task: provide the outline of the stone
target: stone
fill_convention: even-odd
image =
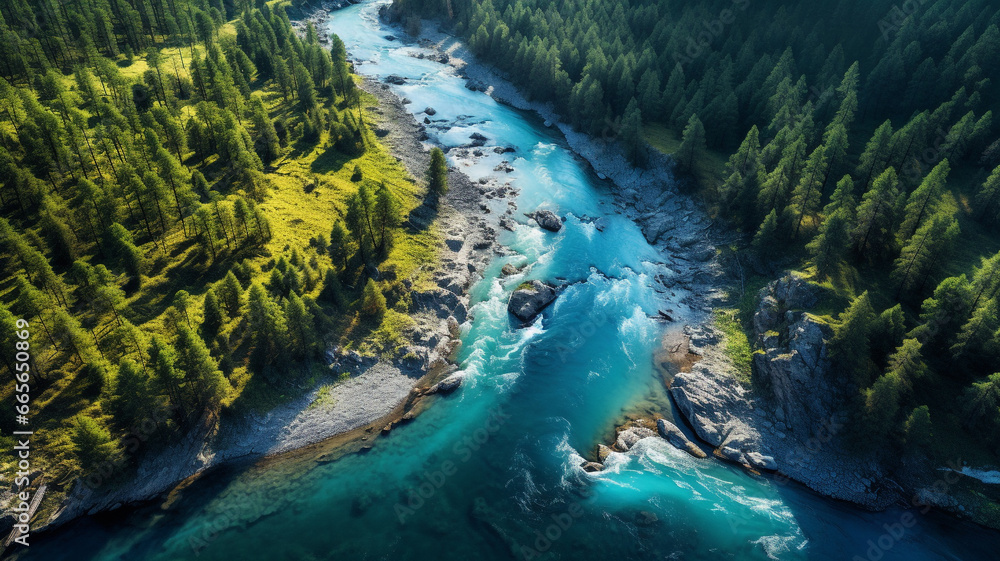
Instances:
[[[603,470],[604,466],[600,463],[594,462],[585,462],[580,465],[585,472],[591,473],[596,472]]]
[[[656,433],[650,429],[643,427],[629,427],[618,434],[615,445],[619,450],[627,451],[642,439],[656,436]]]
[[[554,212],[547,210],[539,210],[535,212],[527,215],[535,220],[538,225],[544,229],[553,232],[558,232],[562,227],[562,221]]]
[[[611,448],[603,444],[598,444],[598,457],[601,462],[605,462],[610,455],[613,451]]]
[[[429,106],[425,108],[424,113],[427,115],[432,116],[436,115],[437,111],[432,107]]]
[[[659,434],[675,447],[684,451],[698,458],[706,458],[707,454],[696,445],[688,439],[678,427],[666,419],[657,419],[657,427]]]
[[[428,393],[439,393],[446,394],[455,391],[462,383],[466,375],[464,371],[459,371],[450,375],[433,386]]]
[[[513,264],[507,263],[502,268],[500,273],[504,276],[510,276],[518,273],[518,269]]]
[[[777,464],[774,458],[757,452],[749,452],[744,455],[752,467],[753,466],[757,468],[769,471],[773,471],[777,470]]]
[[[406,83],[406,78],[393,74],[385,78],[385,82],[390,84],[397,85],[402,85]]]
[[[524,323],[528,323],[540,314],[542,310],[555,300],[557,293],[555,286],[534,279],[531,283],[526,283],[513,292],[508,302],[508,311]]]

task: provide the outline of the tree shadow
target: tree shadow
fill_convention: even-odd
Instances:
[[[428,190],[421,204],[414,208],[409,214],[405,220],[405,224],[411,233],[415,233],[427,230],[437,217],[439,212],[439,206],[440,196],[432,190]]]
[[[310,171],[314,173],[334,173],[339,172],[345,166],[357,157],[338,151],[335,145],[330,145],[324,149],[310,165]]]

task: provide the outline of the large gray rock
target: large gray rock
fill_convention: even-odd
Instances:
[[[534,219],[539,226],[548,231],[557,232],[562,228],[562,221],[554,212],[547,210],[540,210],[528,215],[529,216]]]
[[[656,436],[656,433],[650,429],[643,427],[629,427],[618,434],[615,445],[619,449],[623,451],[627,451],[633,447],[638,442],[643,439]]]
[[[459,388],[464,380],[466,373],[463,371],[459,371],[450,375],[433,386],[431,388],[427,393],[440,393],[444,394],[452,392]]]
[[[700,458],[706,458],[707,456],[701,449],[687,438],[679,428],[669,421],[665,419],[657,419],[657,425],[658,431],[662,437],[666,439],[669,443],[678,448],[687,452],[693,456]]]
[[[556,287],[538,280],[534,280],[513,291],[508,303],[508,311],[520,320],[526,323],[532,320],[546,307],[554,301],[557,295]]]
[[[830,384],[830,365],[827,355],[826,340],[831,334],[827,325],[798,310],[815,305],[817,298],[813,287],[796,275],[787,275],[762,289],[760,303],[754,317],[754,327],[757,343],[762,350],[753,356],[753,374],[769,392],[778,419],[792,430],[805,434],[819,432],[847,397],[848,387],[844,383]]]

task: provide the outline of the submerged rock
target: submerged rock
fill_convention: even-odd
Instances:
[[[539,226],[546,230],[553,232],[558,232],[562,227],[562,221],[554,212],[547,210],[538,210],[538,211],[525,215],[534,219]]]
[[[557,295],[556,287],[538,280],[534,280],[529,283],[526,283],[513,292],[508,303],[508,311],[524,323],[528,323],[540,314],[542,310],[554,301]]]
[[[393,74],[385,78],[385,82],[390,84],[397,85],[404,85],[406,82],[406,78]]]

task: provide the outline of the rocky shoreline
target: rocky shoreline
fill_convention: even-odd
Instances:
[[[620,145],[612,138],[594,138],[563,123],[552,105],[529,100],[506,77],[493,68],[477,62],[462,42],[442,31],[424,31],[417,40],[424,47],[436,50],[438,62],[452,66],[467,80],[468,89],[478,90],[509,106],[538,113],[546,125],[558,128],[574,152],[589,163],[600,179],[608,179],[615,187],[616,209],[640,225],[645,238],[663,255],[664,274],[656,278],[663,288],[688,309],[668,314],[669,320],[683,323],[695,364],[673,377],[669,391],[683,431],[664,418],[619,427],[614,445],[597,447],[598,462],[586,461],[581,467],[587,471],[597,471],[608,452],[625,452],[642,437],[662,437],[698,458],[705,452],[685,434],[707,445],[717,458],[743,465],[752,470],[776,473],[777,482],[793,480],[827,497],[844,500],[874,511],[900,504],[931,506],[965,517],[971,513],[960,501],[933,488],[939,481],[910,465],[898,473],[889,472],[876,456],[859,456],[844,450],[838,434],[849,421],[834,404],[846,400],[843,387],[834,387],[816,375],[829,369],[824,338],[829,328],[805,311],[816,302],[805,281],[789,275],[763,289],[754,322],[756,348],[763,349],[754,355],[754,369],[767,385],[767,395],[758,395],[733,378],[734,368],[723,347],[723,337],[710,314],[713,305],[724,300],[725,270],[714,246],[734,240],[735,235],[723,227],[715,227],[699,203],[676,192],[671,158],[651,149],[648,170],[630,166]],[[437,23],[424,21],[422,29],[436,29]]]
[[[267,413],[238,419],[225,417],[217,424],[207,419],[179,441],[143,458],[133,475],[126,482],[91,484],[79,479],[58,508],[33,530],[37,533],[53,529],[79,517],[150,501],[220,465],[269,459],[320,444],[327,444],[324,461],[345,453],[364,451],[378,434],[388,434],[395,425],[409,421],[428,405],[424,402],[430,394],[453,392],[462,380],[449,358],[460,343],[458,325],[468,319],[468,290],[495,251],[495,232],[480,216],[481,189],[458,170],[449,170],[449,192],[434,209],[418,208],[428,223],[409,227],[426,227],[431,220],[442,233],[433,278],[437,288],[414,293],[410,337],[414,343],[399,352],[395,359],[387,361],[331,349],[326,354],[331,371],[352,373],[346,382],[331,376],[302,396]],[[378,106],[367,108],[378,116],[376,131],[414,178],[423,176],[429,164],[429,154],[419,140],[423,129],[405,109],[401,100],[380,84],[366,79],[361,86],[378,99]]]

